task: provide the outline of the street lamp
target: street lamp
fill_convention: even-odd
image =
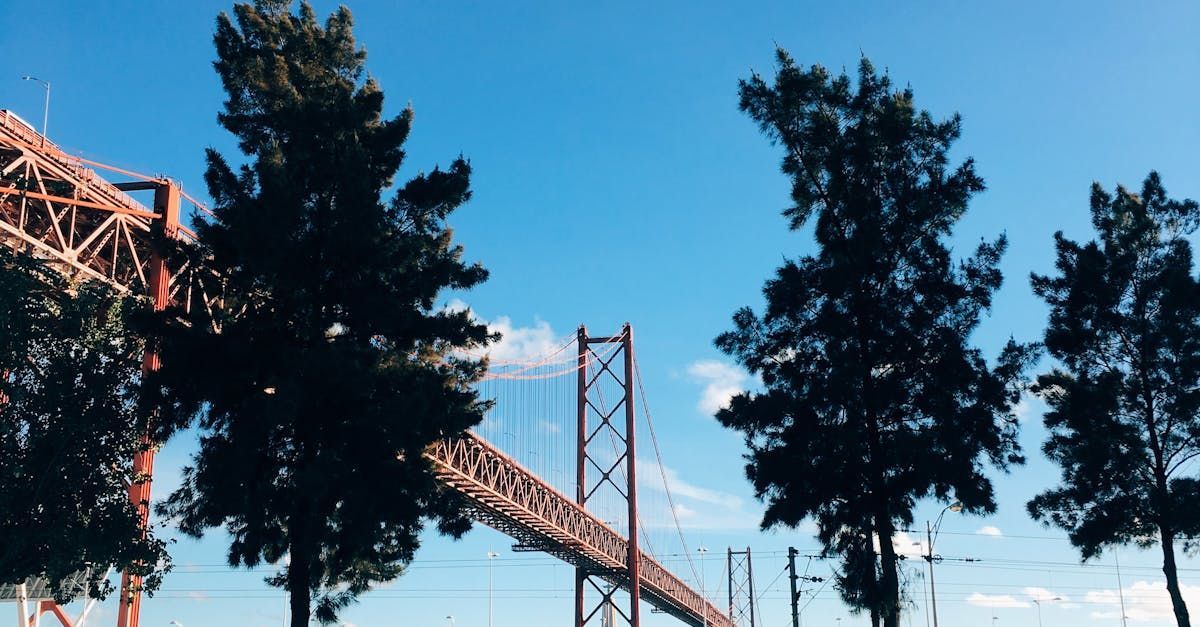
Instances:
[[[997,616],[993,616],[992,619],[992,627],[995,627],[996,622],[998,619],[998,617]]]
[[[928,563],[929,571],[929,581],[932,604],[933,627],[938,627],[938,619],[936,601],[936,591],[933,570],[934,561],[933,546],[944,515],[948,511],[952,511],[957,513],[962,511],[964,505],[959,501],[955,501],[942,510],[932,526],[927,520],[927,538],[928,550],[925,558]]]
[[[488,562],[488,627],[492,627],[493,623],[493,560],[499,556],[499,554],[490,550],[487,554]]]
[[[1042,627],[1042,621],[1041,606],[1042,600],[1035,598],[1031,600],[1037,606],[1038,619],[1038,623],[1039,627]],[[1052,602],[1062,600],[1062,598],[1057,596],[1047,600]]]
[[[48,109],[50,101],[50,94],[51,86],[50,82],[38,78],[30,75],[23,75],[22,80],[39,82],[44,87],[45,95],[43,111],[42,145],[44,148],[48,127]]]
[[[168,625],[174,625],[178,627],[184,627],[183,624],[175,620],[171,620]]]
[[[446,618],[449,622],[449,627],[454,627],[455,623],[455,617],[452,615],[447,615]]]

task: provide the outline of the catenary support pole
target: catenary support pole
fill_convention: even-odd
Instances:
[[[792,627],[799,627],[799,616],[798,607],[799,595],[797,591],[797,577],[795,559],[798,552],[794,547],[788,547],[788,565],[790,585],[790,602],[792,621]]]

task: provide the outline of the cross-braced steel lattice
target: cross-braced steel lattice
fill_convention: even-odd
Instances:
[[[632,327],[626,322],[620,335],[608,337],[589,337],[584,326],[579,327],[577,339],[578,358],[577,501],[584,508],[602,486],[608,486],[627,502],[627,538],[628,548],[627,569],[617,577],[629,596],[628,613],[611,599],[619,587],[606,587],[603,582],[614,580],[613,573],[594,572],[585,567],[576,567],[576,627],[583,627],[609,605],[632,627],[640,627],[641,582],[637,516],[636,453],[632,339]],[[612,399],[611,408],[602,396],[602,385],[613,386],[620,391],[619,398]],[[594,453],[606,440],[614,449],[612,458]],[[620,348],[601,355],[592,347],[618,343]],[[623,356],[620,374],[613,368],[618,355]],[[599,595],[599,602],[588,607],[587,598]]]
[[[727,554],[728,589],[729,599],[729,615],[736,627],[755,627],[755,600],[751,553],[748,546],[744,551],[735,551],[729,547]]]

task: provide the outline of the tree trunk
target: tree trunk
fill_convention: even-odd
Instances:
[[[287,573],[287,584],[291,617],[290,621],[291,627],[308,627],[311,610],[311,590],[312,554],[305,530],[308,523],[303,508],[298,506],[293,511],[289,522],[290,542],[289,551],[290,561]]]
[[[296,547],[293,543],[292,547],[291,560],[288,570],[288,587],[290,611],[290,627],[308,627],[311,608],[311,591],[307,574],[309,570],[307,554],[302,558],[298,557],[295,552]]]
[[[880,548],[880,556],[881,578],[879,609],[883,622],[883,627],[899,627],[899,584],[897,572],[897,557],[893,544],[894,528],[890,519],[886,514],[878,514],[876,518],[876,531],[879,538]]]
[[[1160,527],[1160,542],[1163,553],[1163,572],[1166,579],[1166,583],[1178,627],[1190,627],[1190,619],[1187,607],[1183,599],[1178,581],[1177,568],[1174,551],[1174,531]]]

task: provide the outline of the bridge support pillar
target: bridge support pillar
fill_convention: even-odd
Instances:
[[[634,365],[632,327],[627,322],[618,336],[590,337],[583,325],[578,329],[577,345],[578,351],[577,502],[585,507],[603,486],[626,501],[628,552],[625,572],[620,574],[591,572],[585,567],[576,567],[575,627],[584,627],[595,618],[609,624],[616,614],[622,616],[631,627],[640,627],[640,558],[636,472],[636,415],[634,401]],[[629,594],[628,614],[613,602],[613,596],[623,587]],[[606,351],[596,351],[595,346],[619,345]],[[618,355],[624,357],[620,369],[614,365]],[[588,604],[589,597],[599,597],[599,603]],[[611,396],[606,398],[604,389],[610,390]],[[623,408],[623,420],[617,417]],[[605,581],[619,585],[606,586]],[[603,627],[617,627],[606,623]]]
[[[141,439],[141,446],[133,461],[133,477],[128,492],[131,501],[137,509],[144,535],[149,524],[151,480],[153,475],[155,452],[154,444],[151,434],[153,416],[147,416]],[[152,186],[154,193],[154,210],[164,218],[154,222],[155,227],[163,231],[159,234],[173,240],[177,235],[180,224],[181,190],[173,181],[162,180],[125,186],[130,189],[144,189]],[[139,627],[142,577],[127,571],[122,573],[117,627]],[[164,310],[170,300],[170,272],[165,255],[155,250],[150,260],[149,291],[154,312]],[[148,345],[143,356],[142,373],[147,374],[157,371],[160,365],[160,357],[155,347]]]

